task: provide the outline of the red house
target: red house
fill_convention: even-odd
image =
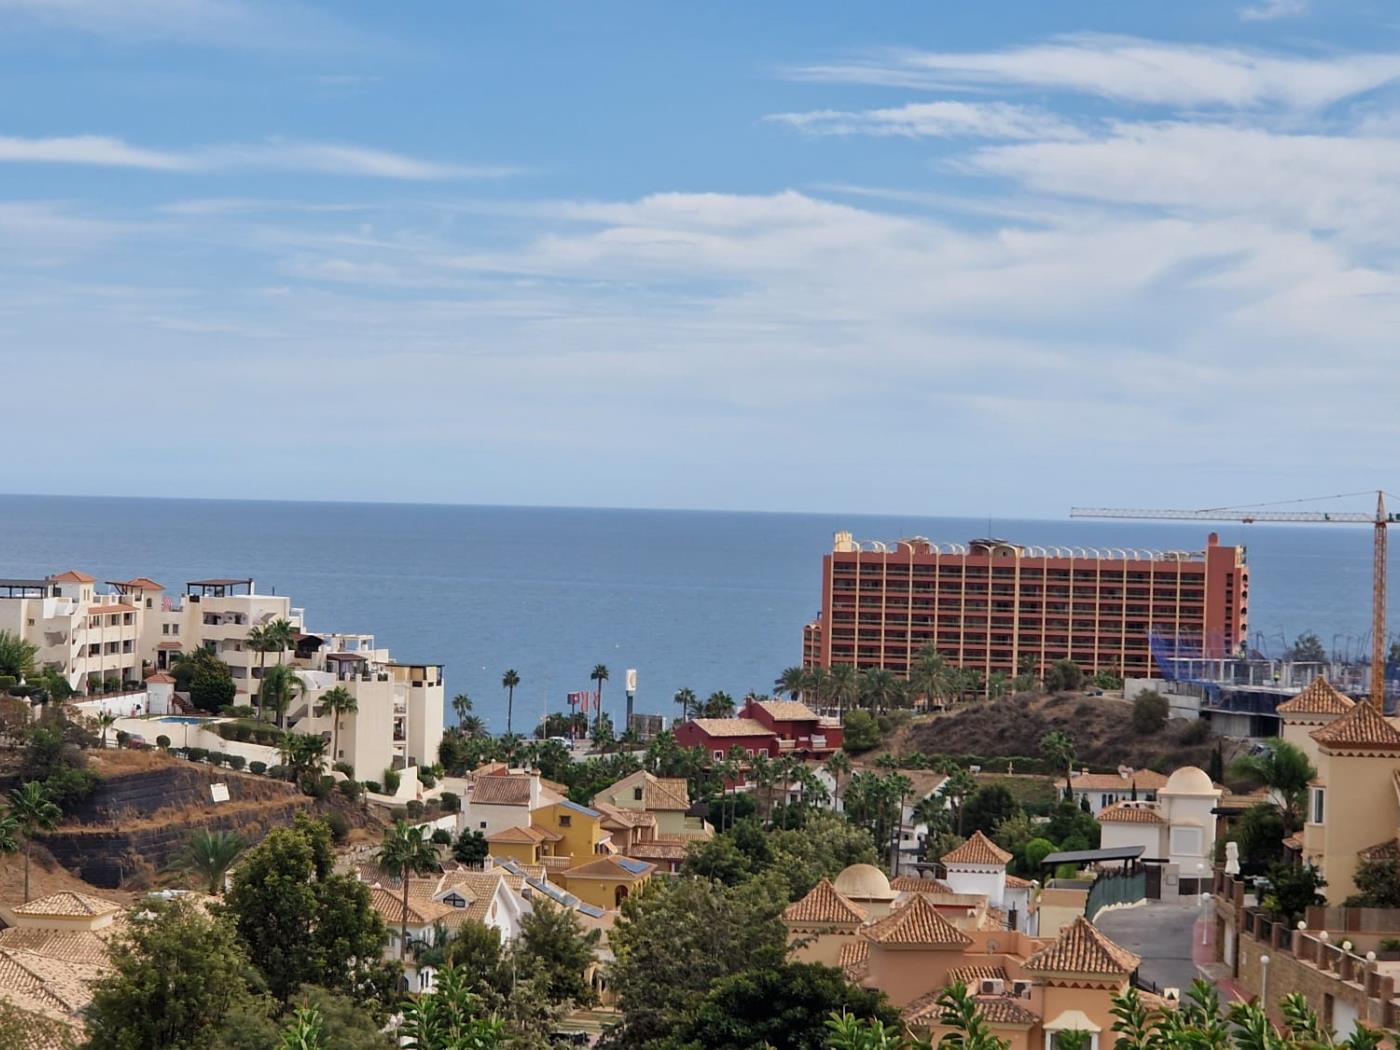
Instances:
[[[822,718],[800,702],[749,698],[738,717],[721,719],[693,719],[675,730],[676,742],[683,747],[700,747],[715,759],[723,759],[733,747],[738,747],[751,756],[762,753],[774,758],[780,755],[826,756],[842,748],[842,726],[835,720]]]

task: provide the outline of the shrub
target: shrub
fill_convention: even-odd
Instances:
[[[436,785],[436,778],[430,769],[425,767],[419,767],[418,772],[418,779],[423,786],[430,789]]]
[[[0,675],[0,691],[8,691],[18,684],[18,680],[15,676],[7,675]]]
[[[408,819],[413,820],[418,820],[422,818],[425,810],[424,802],[414,799],[408,801],[405,808]]]
[[[121,748],[128,746],[131,738],[130,734],[126,731],[118,730],[116,733],[116,742],[118,747]]]
[[[171,742],[169,737],[163,734],[157,736],[156,741],[156,746],[162,750],[167,750],[171,747]]]
[[[363,791],[362,785],[352,779],[340,782],[338,789],[343,796],[353,801],[359,799]]]
[[[232,769],[241,771],[245,767],[246,761],[244,756],[235,754],[226,756],[226,762]]]
[[[375,794],[380,794],[382,790],[380,783],[376,781],[368,780],[364,782],[364,789],[369,792]]]
[[[260,775],[265,774],[268,768],[266,763],[256,759],[248,764],[249,771],[255,774]]]
[[[1209,721],[1200,718],[1187,723],[1181,732],[1179,739],[1183,745],[1193,746],[1205,743],[1210,737],[1211,733]]]
[[[189,747],[187,750],[187,756],[191,761],[196,762],[203,761],[208,754],[206,749],[199,747]]]
[[[240,723],[236,723],[233,728],[233,737],[236,742],[247,742],[251,740],[254,734],[254,730],[251,726]]]
[[[383,776],[383,781],[384,789],[386,794],[395,794],[399,789],[401,782],[401,775],[398,771],[391,769],[385,769]]]
[[[309,775],[303,778],[300,787],[304,793],[318,800],[323,800],[329,797],[335,788],[334,778],[327,776],[318,777],[313,775]]]
[[[209,764],[217,767],[224,764],[226,757],[224,753],[215,751],[210,751],[207,755],[207,760]]]
[[[104,692],[111,693],[120,691],[122,687],[122,680],[117,676],[108,676],[103,679],[102,684]]]
[[[446,828],[436,828],[432,833],[431,840],[434,844],[445,845],[450,845],[453,841],[451,833]]]
[[[439,803],[441,808],[444,813],[455,813],[460,811],[460,798],[456,793],[444,791],[439,797]]]
[[[337,844],[342,844],[348,839],[352,826],[348,817],[343,813],[337,810],[332,810],[326,815],[325,820],[330,830],[333,841]]]
[[[290,771],[285,765],[277,764],[270,767],[267,771],[267,775],[273,779],[284,780],[288,778]]]
[[[1169,716],[1169,704],[1165,697],[1155,690],[1148,690],[1141,693],[1134,699],[1131,720],[1131,724],[1135,733],[1144,736],[1159,733],[1166,724]]]
[[[1400,938],[1389,937],[1381,939],[1379,943],[1379,950],[1385,952],[1400,952]]]
[[[844,721],[844,750],[853,753],[867,751],[877,746],[880,741],[880,730],[875,718],[866,711],[854,710],[846,714]]]
[[[1072,661],[1065,658],[1054,662],[1047,670],[1045,677],[1045,686],[1048,692],[1067,692],[1079,690],[1083,686],[1084,678],[1082,669]]]
[[[354,768],[348,763],[343,761],[339,761],[334,764],[332,768],[336,771],[343,773],[347,777],[354,779]]]

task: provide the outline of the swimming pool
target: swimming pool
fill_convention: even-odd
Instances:
[[[197,716],[167,716],[156,719],[157,722],[165,723],[184,724],[200,724],[210,719],[205,717]]]

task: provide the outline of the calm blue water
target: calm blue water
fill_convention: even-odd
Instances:
[[[604,688],[605,707],[619,714],[625,668],[639,669],[638,710],[671,713],[673,691],[687,685],[702,695],[719,688],[739,698],[749,689],[767,689],[781,668],[800,661],[801,626],[819,609],[820,560],[837,528],[851,528],[860,539],[892,539],[917,533],[948,542],[992,534],[1033,544],[1200,548],[1210,527],[1226,542],[1246,542],[1252,569],[1251,632],[1276,654],[1301,630],[1314,630],[1328,647],[1357,653],[1368,646],[1371,534],[1365,526],[1284,527],[1076,521],[1025,521],[619,510],[27,497],[0,497],[0,576],[33,577],[77,567],[103,580],[148,575],[180,594],[186,580],[215,576],[253,576],[260,590],[288,594],[306,610],[310,629],[371,632],[400,659],[444,663],[448,695],[465,690],[495,729],[504,728],[503,670],[513,666],[523,678],[516,698],[516,726],[527,730],[548,710],[563,710],[566,692],[589,688],[588,673],[597,662],[607,664],[613,677]]]

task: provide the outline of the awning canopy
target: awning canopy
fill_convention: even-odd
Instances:
[[[1054,1019],[1043,1024],[1043,1029],[1048,1032],[1067,1031],[1077,1031],[1089,1033],[1098,1033],[1102,1031],[1101,1027],[1080,1010],[1070,1009],[1059,1013]]]
[[[1051,867],[1066,863],[1086,863],[1137,860],[1145,851],[1145,847],[1140,845],[1101,849],[1058,852],[1046,855],[1041,863],[1041,867]]]

